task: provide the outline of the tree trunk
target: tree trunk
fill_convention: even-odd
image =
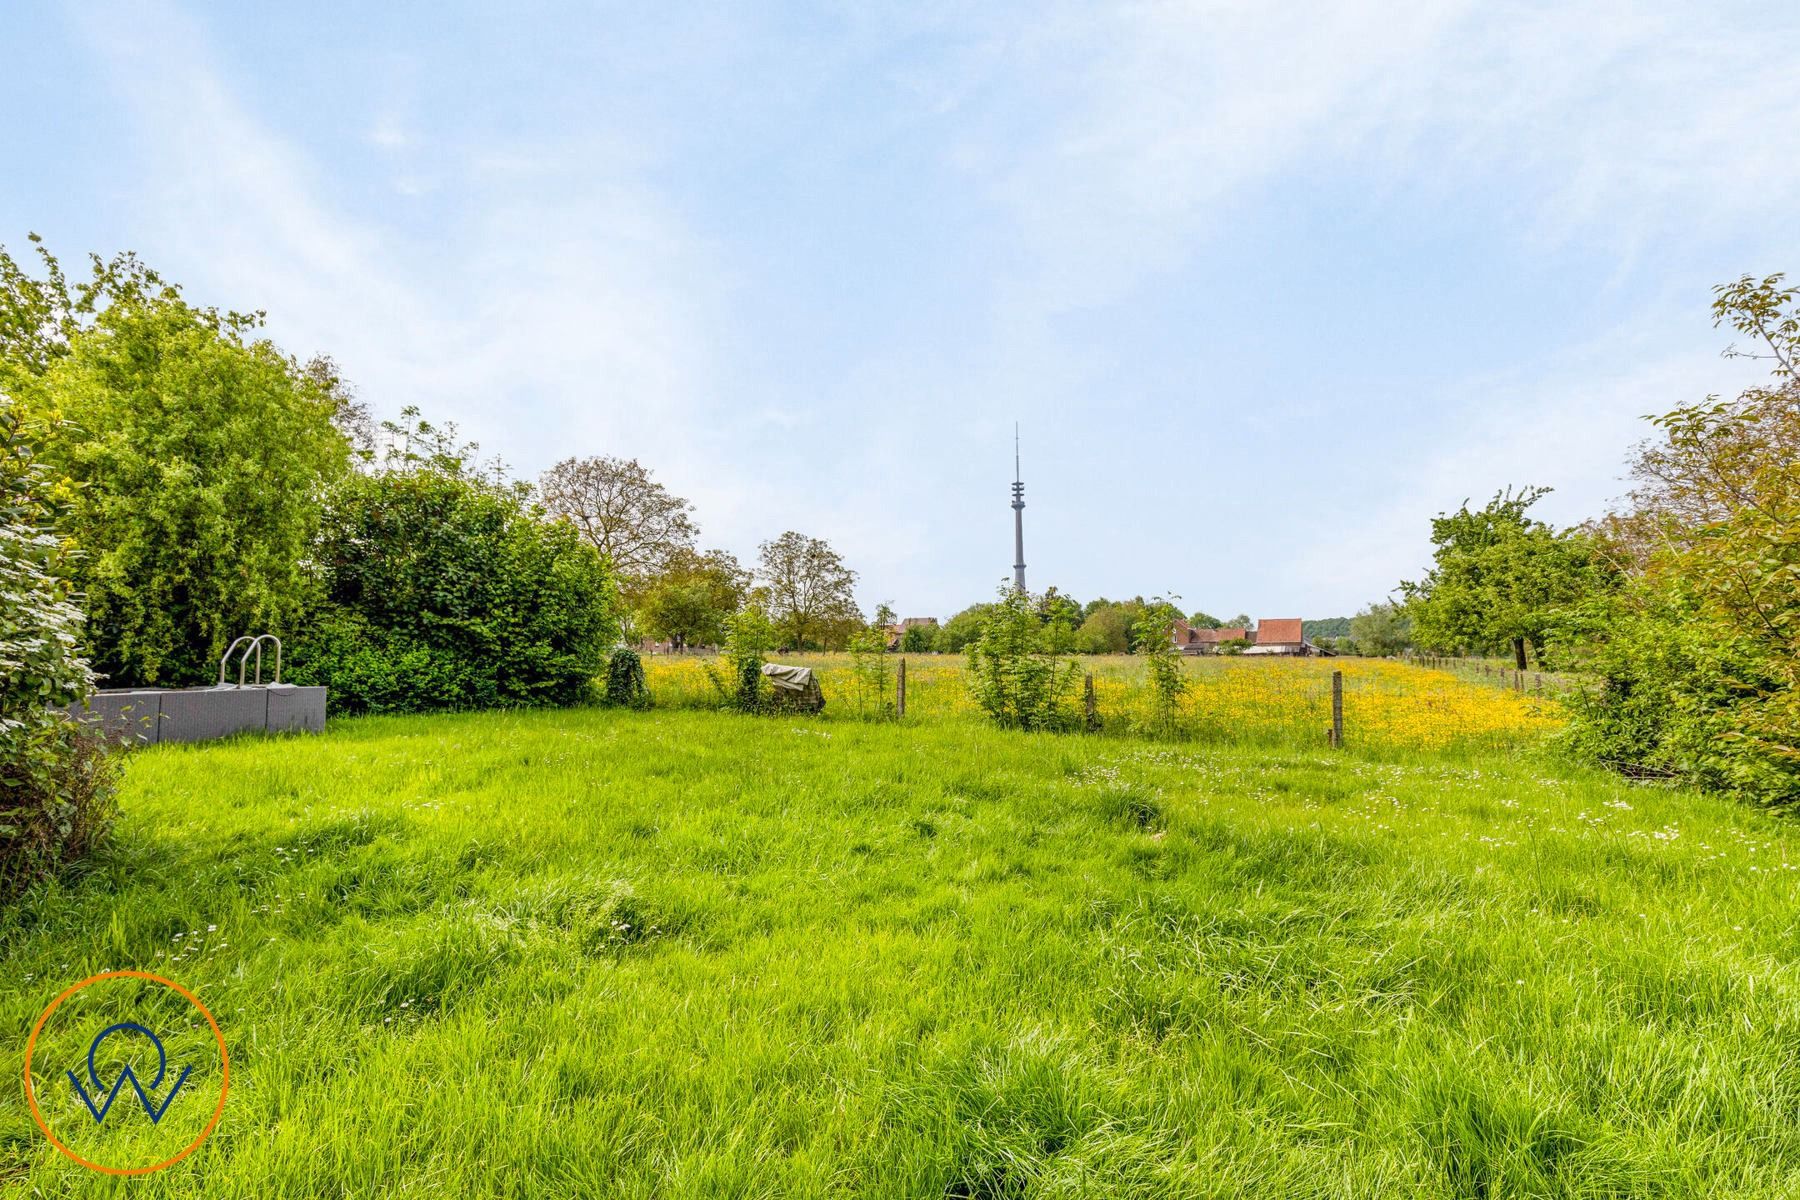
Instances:
[[[1516,668],[1521,671],[1527,669],[1526,640],[1522,637],[1513,638],[1513,645]]]

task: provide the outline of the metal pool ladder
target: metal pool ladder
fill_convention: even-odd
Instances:
[[[270,686],[279,686],[281,682],[282,658],[282,644],[279,638],[271,634],[264,634],[253,637],[247,635],[239,637],[232,642],[220,659],[217,687],[263,686],[263,646],[265,642],[274,644],[274,677]],[[234,654],[238,655],[238,677],[235,685],[227,683],[227,672],[229,664]],[[250,683],[246,682],[252,651],[255,655],[254,677]]]

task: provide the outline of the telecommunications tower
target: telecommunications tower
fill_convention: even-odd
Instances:
[[[1020,470],[1018,427],[1015,423],[1015,480],[1012,485],[1012,506],[1015,520],[1015,541],[1014,586],[1020,592],[1026,591],[1022,514],[1025,504],[1023,500],[1023,485]]]

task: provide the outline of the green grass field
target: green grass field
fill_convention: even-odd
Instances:
[[[339,721],[325,737],[150,749],[129,761],[118,834],[85,874],[0,916],[0,1014],[13,1046],[15,1082],[0,1092],[0,1194],[182,1197],[750,1196],[1703,1197],[1800,1195],[1800,845],[1788,822],[1720,800],[1572,771],[1533,751],[1379,755],[1001,733],[971,722],[910,726],[598,710]],[[27,1117],[16,1075],[26,1030],[56,992],[89,973],[131,965],[188,985],[218,1014],[233,1055],[233,1091],[220,1131],[188,1161],[134,1182],[98,1177],[56,1155]]]

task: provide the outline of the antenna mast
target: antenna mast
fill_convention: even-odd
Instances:
[[[1020,469],[1019,430],[1015,422],[1015,479],[1012,485],[1012,507],[1015,519],[1015,544],[1014,583],[1015,589],[1022,592],[1026,590],[1022,514],[1024,508],[1022,474]]]

